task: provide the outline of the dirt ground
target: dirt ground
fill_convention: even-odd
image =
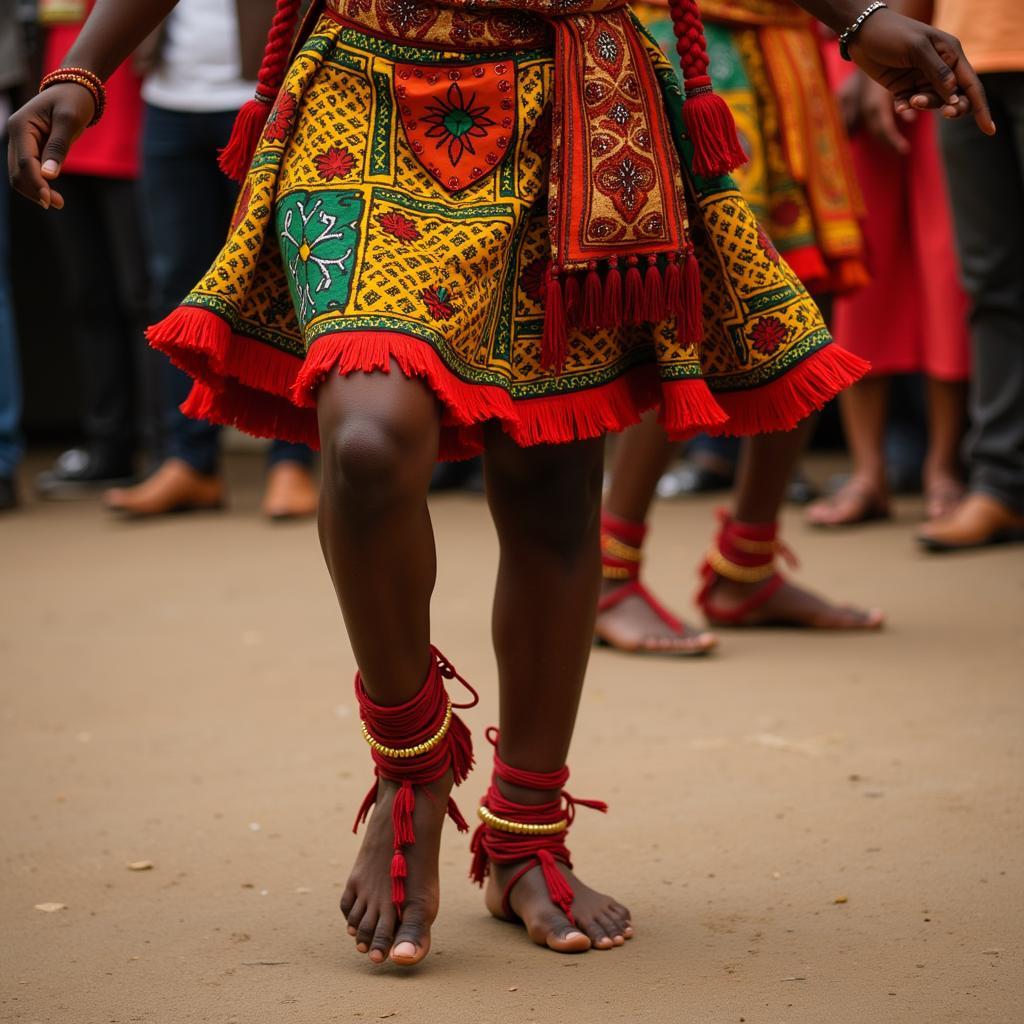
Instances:
[[[850,599],[884,605],[892,621],[884,635],[831,637],[762,632],[725,636],[720,654],[701,662],[639,661],[596,652],[572,757],[573,791],[610,801],[610,815],[580,814],[571,843],[581,875],[632,907],[638,936],[623,949],[565,958],[532,946],[518,930],[489,918],[467,876],[466,840],[450,829],[443,848],[443,904],[431,958],[418,970],[376,969],[352,950],[336,905],[357,842],[348,829],[371,774],[350,691],[353,665],[311,524],[271,527],[257,515],[258,463],[243,456],[231,462],[234,498],[231,512],[145,524],[119,524],[91,503],[34,505],[0,522],[0,1021],[24,1023],[286,1024],[392,1020],[397,1024],[588,1024],[599,1022],[813,1024],[1019,1024],[1024,1018],[1024,548],[937,559],[918,555],[909,539],[919,505],[905,501],[898,522],[838,535],[813,534],[788,512],[787,535],[804,560],[800,575]],[[467,716],[479,739],[496,706],[488,623],[496,544],[480,499],[458,495],[434,501],[441,567],[435,610],[435,640],[483,694],[482,706]],[[714,503],[703,500],[665,504],[656,513],[650,577],[666,598],[688,601]],[[479,770],[461,794],[469,811],[486,783]]]

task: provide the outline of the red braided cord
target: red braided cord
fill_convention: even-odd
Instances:
[[[603,510],[601,517],[601,543],[603,567],[616,570],[616,578],[626,581],[639,579],[640,562],[624,558],[617,554],[614,545],[608,542],[609,537],[631,548],[640,549],[647,534],[646,524],[623,519]]]
[[[271,102],[274,100],[283,83],[288,67],[288,60],[300,13],[301,0],[277,0],[275,15],[270,28],[267,42],[258,75],[257,96]]]
[[[563,788],[570,776],[567,765],[552,773],[539,773],[513,767],[502,761],[497,752],[498,733],[491,727],[485,735],[495,748],[493,778],[482,803],[494,816],[522,824],[554,824],[566,819],[571,827],[578,805],[606,813],[608,807],[604,802],[574,798]],[[540,866],[552,902],[564,912],[571,923],[575,923],[572,912],[573,890],[556,866],[559,862],[571,869],[571,855],[566,845],[568,829],[552,834],[523,834],[503,831],[481,823],[470,844],[473,855],[471,878],[482,886],[491,863],[506,864],[525,862],[508,883],[503,896],[504,912],[509,913],[509,897],[516,883],[533,867]],[[497,779],[526,789],[559,791],[556,799],[539,804],[521,804],[506,797],[497,786]]]
[[[710,62],[702,21],[696,0],[671,0],[670,7],[677,39],[677,51],[679,55],[684,78],[684,88],[688,94],[694,89],[710,86],[709,69]]]
[[[393,902],[400,913],[405,897],[404,881],[407,871],[404,849],[415,842],[413,817],[415,808],[415,786],[427,785],[442,778],[450,769],[456,786],[464,782],[473,764],[472,742],[468,729],[453,711],[447,733],[432,749],[413,757],[393,757],[371,747],[375,779],[356,816],[353,832],[366,820],[377,798],[378,780],[382,778],[400,783],[392,808],[394,851],[391,869]],[[425,683],[413,698],[398,706],[382,706],[370,700],[358,672],[355,679],[355,690],[361,718],[373,739],[384,746],[398,749],[412,747],[426,742],[436,735],[443,725],[449,700],[443,680],[456,678],[473,696],[467,704],[452,704],[453,709],[474,707],[478,700],[477,692],[432,645],[430,667]],[[447,812],[461,832],[469,832],[469,827],[452,798],[448,799]]]

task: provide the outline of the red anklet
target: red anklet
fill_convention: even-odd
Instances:
[[[684,633],[685,624],[660,603],[639,579],[642,562],[642,545],[647,533],[647,528],[645,524],[620,518],[602,510],[601,525],[602,573],[604,580],[622,584],[600,597],[598,605],[598,612],[604,612],[614,608],[630,596],[639,597],[673,632]]]
[[[746,617],[764,605],[786,581],[776,568],[776,556],[780,555],[794,568],[798,563],[791,550],[778,540],[778,523],[756,524],[742,523],[731,518],[725,510],[719,510],[717,514],[722,526],[700,569],[703,584],[695,600],[711,623],[726,625],[740,625]],[[763,583],[748,599],[734,609],[719,609],[710,601],[710,593],[719,577],[746,584]]]
[[[414,820],[415,786],[429,785],[451,771],[456,786],[464,782],[473,765],[472,740],[468,729],[454,710],[473,707],[478,701],[477,693],[436,648],[431,647],[431,666],[423,687],[410,701],[398,706],[380,706],[370,699],[357,672],[355,687],[364,737],[371,749],[376,779],[357,813],[353,833],[366,820],[377,798],[380,778],[401,784],[392,807],[394,850],[391,868],[392,900],[400,914],[404,903],[407,868],[404,850],[415,843]],[[443,684],[445,679],[457,679],[473,696],[467,704],[453,704]],[[453,799],[448,799],[447,812],[462,833],[470,829]]]
[[[469,877],[481,887],[490,872],[490,865],[524,862],[506,885],[502,898],[503,911],[507,917],[515,916],[510,906],[511,892],[524,875],[535,867],[540,867],[552,902],[575,924],[572,908],[574,896],[572,888],[558,869],[558,862],[572,869],[571,856],[566,844],[569,829],[573,822],[577,805],[605,812],[608,808],[604,802],[573,798],[564,788],[569,776],[568,767],[549,773],[528,772],[505,764],[497,754],[498,732],[491,726],[485,735],[495,748],[492,782],[477,812],[482,822],[471,841],[472,863]],[[556,800],[537,805],[516,803],[503,795],[497,785],[498,779],[518,787],[539,790],[556,790],[560,793]]]

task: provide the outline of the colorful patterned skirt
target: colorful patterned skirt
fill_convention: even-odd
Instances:
[[[716,90],[730,105],[749,161],[734,173],[744,197],[792,269],[813,295],[848,292],[868,284],[861,224],[864,211],[847,140],[830,87],[814,21],[792,4],[769,3],[762,14],[753,0],[711,0],[701,4]],[[633,8],[668,54],[674,54],[675,36],[665,7],[641,3]]]
[[[542,30],[525,46],[521,20],[462,13],[408,27],[394,22],[409,13],[391,0],[334,0],[299,48],[242,189],[228,239],[207,275],[169,318],[150,330],[151,342],[196,379],[184,412],[255,434],[317,444],[316,394],[327,375],[395,371],[423,381],[437,398],[442,416],[441,458],[468,457],[483,450],[483,425],[495,420],[518,445],[567,442],[621,430],[655,406],[673,438],[704,432],[749,433],[790,428],[866,371],[866,364],[832,343],[817,308],[757,221],[731,179],[691,180],[690,216],[703,278],[705,338],[698,346],[681,342],[674,322],[570,333],[568,355],[558,372],[541,367],[553,61]],[[686,156],[677,77],[653,41],[648,41],[684,163]],[[451,38],[470,39],[473,49],[447,44]]]

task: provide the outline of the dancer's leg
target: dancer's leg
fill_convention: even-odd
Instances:
[[[735,517],[739,522],[751,524],[770,524],[777,520],[788,481],[804,449],[810,429],[809,420],[793,431],[755,436],[746,441],[739,468]],[[778,624],[833,629],[856,628],[877,628],[884,619],[878,610],[866,611],[843,605],[836,605],[788,581],[744,620],[743,625]],[[765,583],[744,583],[718,576],[708,595],[711,604],[726,614],[747,604]]]
[[[429,603],[435,579],[435,547],[425,498],[438,447],[439,415],[435,400],[419,382],[409,380],[394,368],[390,374],[333,376],[319,389],[318,412],[323,456],[319,522],[321,542],[366,691],[377,705],[400,705],[415,695],[423,684],[431,660]],[[438,909],[438,849],[447,796],[452,781],[450,774],[428,788],[435,799],[417,799],[414,817],[416,843],[405,850],[408,864],[407,893],[400,929],[391,897],[390,869],[394,845],[391,808],[397,786],[381,778],[377,803],[340,904],[358,949],[380,964],[391,950],[405,962],[420,960],[429,949],[429,932]]]
[[[926,501],[926,516],[931,520],[944,518],[954,511],[964,492],[959,456],[966,420],[967,384],[963,382],[928,378],[927,384],[929,440],[928,450],[923,469],[923,483]]]
[[[850,525],[888,515],[888,493],[884,446],[890,384],[888,376],[863,378],[839,395],[839,404],[845,436],[852,460],[852,471],[848,480],[836,493],[813,504],[807,509],[807,518],[813,525],[826,526]]]
[[[677,447],[677,443],[669,442],[653,411],[639,424],[624,432],[618,440],[611,485],[605,500],[605,508],[612,517],[639,526],[646,522],[659,480]],[[714,645],[714,638],[709,634],[658,614],[654,607],[638,593],[630,593],[620,599],[610,601],[597,617],[597,635],[604,642],[620,650],[671,653],[702,653]],[[605,579],[601,586],[601,599],[611,599],[629,581]]]
[[[599,521],[603,444],[599,441],[521,449],[496,430],[489,432],[486,465],[488,498],[502,547],[494,611],[493,628],[501,691],[500,756],[511,766],[536,772],[554,772],[566,762],[589,655],[599,583]],[[614,900],[573,879],[575,928],[552,903],[539,868],[534,868],[512,889],[511,906],[535,941],[563,952],[617,946],[632,934],[628,911]],[[500,782],[498,787],[512,801],[534,805],[557,799],[557,792],[526,789]],[[488,897],[489,908],[500,914],[501,894],[516,865],[493,866]]]

